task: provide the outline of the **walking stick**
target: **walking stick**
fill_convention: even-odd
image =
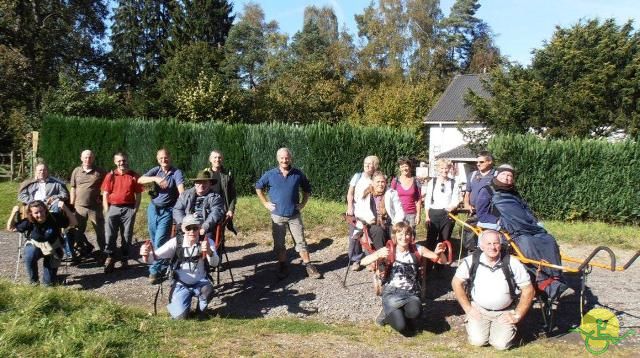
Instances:
[[[19,275],[20,263],[22,260],[22,249],[24,238],[23,234],[19,233],[18,249],[18,253],[16,261],[16,268],[14,276],[14,282],[17,282],[18,276]]]

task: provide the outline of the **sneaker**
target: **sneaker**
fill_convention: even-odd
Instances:
[[[157,284],[161,282],[161,278],[160,275],[156,274],[150,274],[148,278],[149,283],[152,285],[153,285]]]
[[[114,268],[114,262],[112,258],[111,257],[107,257],[104,262],[104,273],[107,274],[113,272]]]
[[[353,262],[351,266],[351,270],[356,272],[360,271],[364,269],[364,266],[361,265],[359,261],[355,262]]]
[[[287,277],[289,275],[289,271],[288,264],[285,262],[279,262],[278,273],[277,271],[277,276],[279,279],[283,279]]]
[[[318,279],[322,277],[322,276],[316,267],[316,266],[310,263],[306,263],[305,265],[307,274],[310,278]]]
[[[380,326],[384,326],[386,323],[386,315],[383,308],[382,307],[379,313],[376,317],[375,319],[375,323]]]

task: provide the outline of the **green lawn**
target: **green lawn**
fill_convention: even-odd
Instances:
[[[640,249],[640,227],[632,225],[616,225],[599,222],[574,222],[544,221],[545,226],[556,238],[560,242],[595,245],[604,245],[636,250]],[[346,235],[346,228],[341,216],[345,209],[345,204],[332,201],[328,201],[312,198],[303,212],[305,227],[310,231],[322,228],[324,232],[328,232],[335,236]],[[240,231],[247,233],[270,230],[270,222],[269,215],[256,196],[239,197],[235,222]],[[12,206],[16,204],[17,188],[18,184],[10,182],[1,182],[0,187],[0,218],[5,224]],[[144,193],[140,212],[136,218],[135,237],[141,240],[147,238],[146,219],[146,208],[149,202],[149,196]],[[418,232],[419,237],[424,236],[424,231],[421,227]]]
[[[176,356],[187,357],[210,356],[234,357],[241,356],[284,357],[303,356],[398,356],[415,355],[419,350],[426,356],[492,356],[499,353],[490,348],[477,348],[467,345],[458,327],[441,333],[422,332],[410,339],[404,338],[388,327],[380,328],[372,324],[353,325],[349,323],[329,324],[310,319],[239,319],[215,317],[204,321],[191,320],[181,321],[168,320],[165,315],[150,316],[138,309],[121,306],[90,293],[59,288],[48,288],[18,285],[0,279],[0,357],[22,356],[27,357],[45,356],[74,357],[159,357]],[[556,340],[542,340],[499,354],[503,356],[585,356],[585,350],[582,344],[562,344]],[[607,356],[628,356],[632,352],[615,348]]]

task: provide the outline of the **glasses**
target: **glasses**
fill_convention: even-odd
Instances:
[[[483,164],[487,161],[478,161],[475,163],[479,164]]]
[[[185,230],[188,231],[195,231],[199,230],[199,225],[189,225],[185,227]]]

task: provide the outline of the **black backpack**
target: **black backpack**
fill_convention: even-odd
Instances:
[[[510,255],[504,247],[501,251],[501,260],[499,264],[507,281],[511,298],[515,301],[518,297],[516,290],[517,285],[515,281],[514,275],[510,267]],[[471,299],[471,292],[474,285],[475,278],[479,265],[485,265],[480,262],[480,256],[482,252],[479,248],[472,253],[472,262],[469,268],[469,279],[467,280],[466,289],[467,296]]]

